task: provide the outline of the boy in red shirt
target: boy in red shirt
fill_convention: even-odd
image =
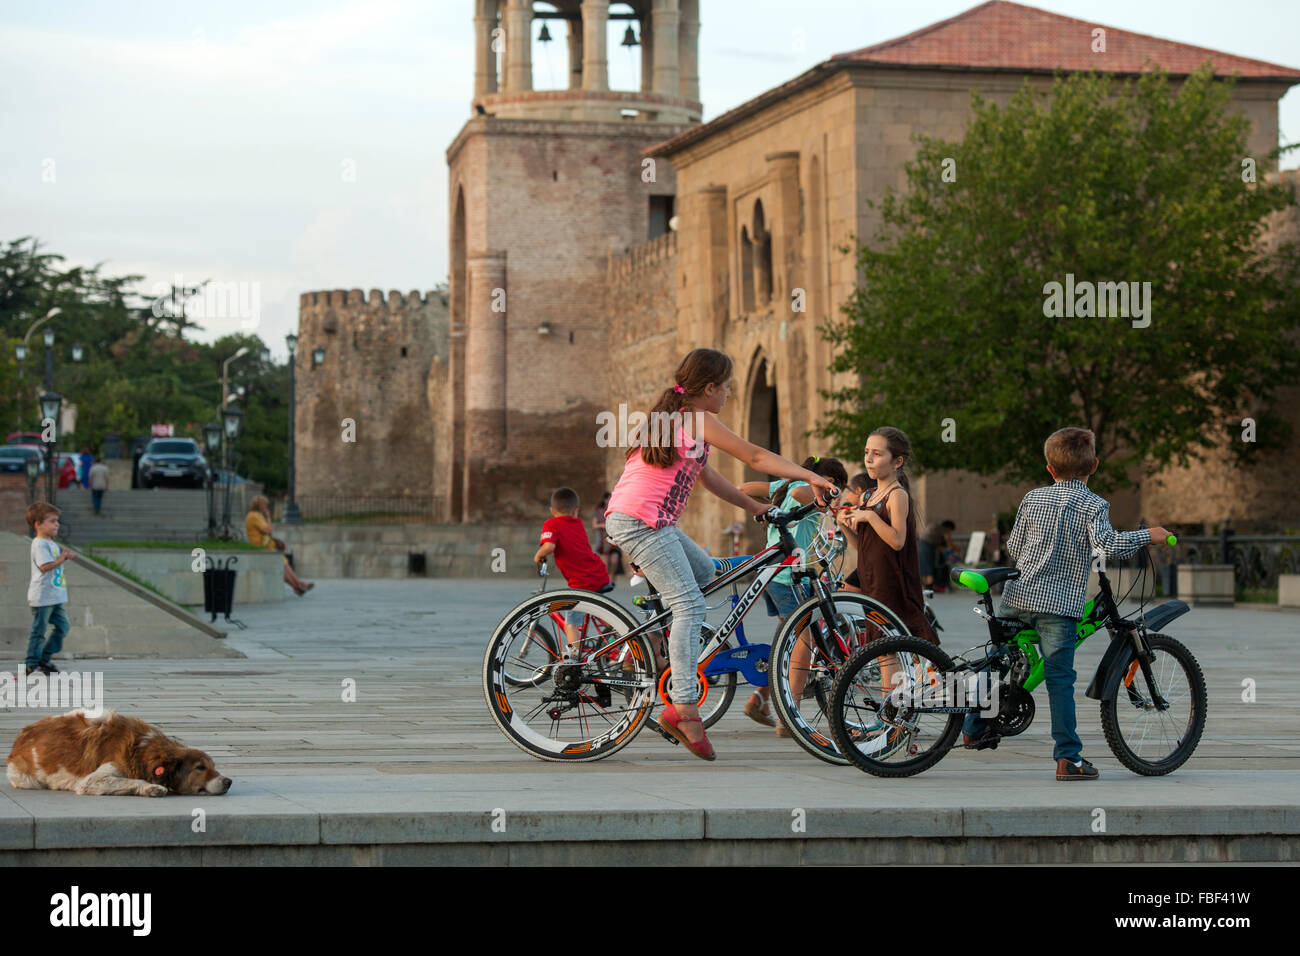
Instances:
[[[578,516],[580,505],[579,495],[570,488],[562,487],[553,492],[550,502],[551,517],[544,524],[534,562],[541,566],[550,554],[554,553],[557,565],[570,588],[598,592],[609,591],[612,587],[606,565],[591,548],[585,524]],[[570,658],[579,656],[580,635],[578,629],[582,625],[583,612],[567,612],[565,616],[565,628]]]

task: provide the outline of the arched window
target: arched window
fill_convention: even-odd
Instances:
[[[748,227],[742,225],[740,237],[740,249],[741,259],[739,273],[741,284],[741,315],[750,314],[754,309],[754,248],[749,236]]]
[[[755,200],[753,223],[753,242],[755,249],[753,269],[754,273],[752,282],[757,295],[757,305],[761,307],[769,303],[772,297],[773,288],[771,235],[765,224],[764,212],[761,200]]]

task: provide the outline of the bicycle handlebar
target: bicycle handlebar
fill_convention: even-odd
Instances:
[[[752,516],[757,524],[771,523],[781,527],[793,522],[800,521],[819,507],[815,497],[813,501],[792,511],[786,512],[775,507],[769,508],[766,512]],[[841,489],[834,489],[834,494],[827,494],[827,502],[832,501],[839,497]]]

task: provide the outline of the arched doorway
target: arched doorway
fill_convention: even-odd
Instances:
[[[774,367],[759,350],[751,367],[748,388],[748,418],[745,437],[754,444],[776,453],[781,454],[781,442],[779,426],[779,404]],[[767,533],[763,527],[749,522],[746,537],[752,554],[754,548],[762,548]],[[769,481],[773,478],[746,465],[743,481]]]

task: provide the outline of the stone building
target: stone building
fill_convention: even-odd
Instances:
[[[867,202],[904,185],[903,163],[915,154],[914,134],[959,139],[968,121],[971,90],[1002,104],[1028,79],[1046,88],[1056,70],[1135,74],[1154,61],[1181,78],[1209,58],[1220,74],[1237,73],[1235,104],[1251,120],[1250,153],[1265,157],[1278,142],[1277,102],[1300,78],[1298,70],[1105,27],[1106,54],[1093,53],[1098,25],[996,0],[901,38],[836,56],[709,122],[700,124],[697,0],[553,0],[475,0],[476,62],[473,114],[448,148],[451,252],[446,350],[423,354],[429,418],[423,445],[401,446],[426,457],[410,473],[432,467],[431,485],[449,521],[535,520],[555,485],[570,484],[583,496],[585,510],[620,474],[625,449],[596,447],[596,414],[619,407],[649,408],[688,349],[702,344],[726,350],[736,362],[736,386],[721,419],[740,434],[795,460],[825,449],[808,435],[827,411],[819,391],[832,387],[829,347],[815,330],[845,302],[856,282],[854,257],[840,247],[853,236],[875,236],[879,220]],[[1014,507],[1023,491],[955,471],[924,475],[916,488],[923,514],[954,519],[962,530],[987,527],[994,512]],[[1216,520],[1225,502],[1203,499],[1200,471],[1173,472],[1113,502],[1117,523],[1148,514],[1164,522]],[[299,381],[316,374],[356,396],[397,390],[379,378],[344,379],[342,370],[307,371],[311,340],[324,332],[321,299],[337,310],[337,292],[305,295]],[[641,49],[641,88],[629,92],[608,89],[609,22],[624,22]],[[542,27],[567,43],[567,75],[562,90],[533,90],[531,61]],[[683,529],[716,551],[737,510],[700,493],[683,519]],[[1295,452],[1261,469],[1251,506],[1269,518],[1295,514],[1282,477]],[[298,434],[316,444],[337,428],[338,400],[324,412],[301,398]],[[329,467],[330,458],[355,452],[320,443],[319,475],[338,474],[337,488],[349,487],[351,471]],[[715,462],[733,482],[758,477],[721,454]],[[299,488],[305,488],[305,457],[300,449]],[[369,403],[381,416],[389,402],[375,398]]]
[[[312,514],[312,499],[421,498],[433,514],[446,519],[442,506],[428,503],[445,499],[445,470],[437,466],[451,454],[450,430],[442,425],[447,378],[449,341],[447,293],[438,291],[401,293],[354,289],[302,294],[295,365],[296,413],[295,417],[296,489],[306,515]],[[362,505],[344,509],[341,504],[333,510],[365,510]]]

